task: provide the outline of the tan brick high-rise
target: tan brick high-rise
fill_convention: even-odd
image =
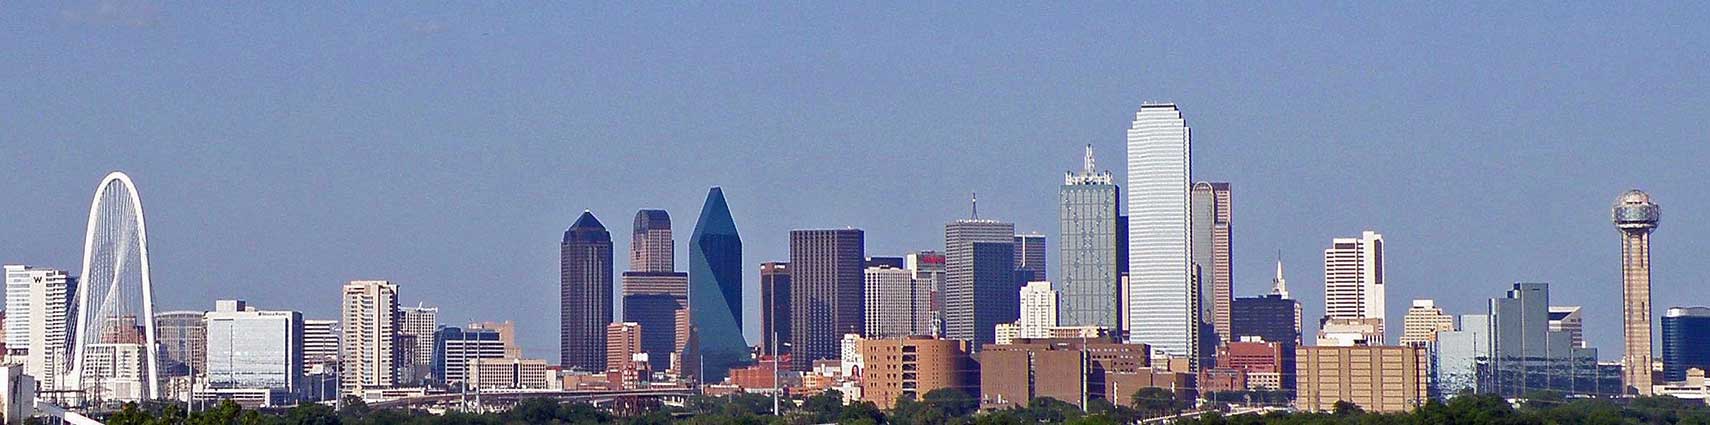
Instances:
[[[1637,190],[1629,190],[1618,197],[1612,209],[1612,220],[1622,236],[1623,317],[1624,327],[1623,385],[1626,392],[1647,395],[1652,393],[1652,363],[1649,235],[1655,230],[1660,218],[1660,210],[1647,193]]]

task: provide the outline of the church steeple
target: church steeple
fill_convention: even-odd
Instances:
[[[1276,261],[1275,274],[1273,278],[1273,288],[1271,294],[1278,295],[1284,299],[1289,299],[1288,292],[1286,286],[1286,280],[1283,274],[1283,267],[1280,256],[1280,250]]]

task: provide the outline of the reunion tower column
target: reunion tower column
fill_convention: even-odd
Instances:
[[[1652,394],[1652,351],[1649,236],[1657,226],[1661,211],[1646,192],[1630,189],[1615,200],[1612,213],[1613,222],[1622,235],[1622,259],[1624,330],[1625,353],[1622,360],[1624,392],[1647,396]]]

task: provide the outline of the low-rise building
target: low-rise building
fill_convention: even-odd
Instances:
[[[979,385],[979,366],[970,357],[967,342],[958,340],[950,340],[919,336],[898,338],[866,339],[858,342],[858,349],[865,365],[859,372],[859,384],[863,401],[871,402],[883,409],[891,409],[900,396],[918,399],[935,389],[950,388],[973,394]]]
[[[1352,402],[1368,412],[1406,412],[1424,403],[1429,397],[1428,349],[1405,346],[1365,346],[1331,347],[1318,346],[1314,347],[1302,347],[1297,350],[1296,404],[1299,409],[1310,411],[1330,411],[1338,401]]]
[[[1022,338],[1007,344],[993,344],[985,346],[981,353],[979,398],[984,409],[998,409],[1027,404],[1030,399],[1048,397],[1083,406],[1090,399],[1105,399],[1121,403],[1141,388],[1158,387],[1175,390],[1185,397],[1192,394],[1193,380],[1190,374],[1154,369],[1149,346],[1145,344],[1124,344],[1113,338],[1062,338],[1030,339]]]

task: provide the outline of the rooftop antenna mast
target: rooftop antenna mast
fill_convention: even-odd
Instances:
[[[978,220],[977,205],[977,192],[971,192],[972,218]]]

